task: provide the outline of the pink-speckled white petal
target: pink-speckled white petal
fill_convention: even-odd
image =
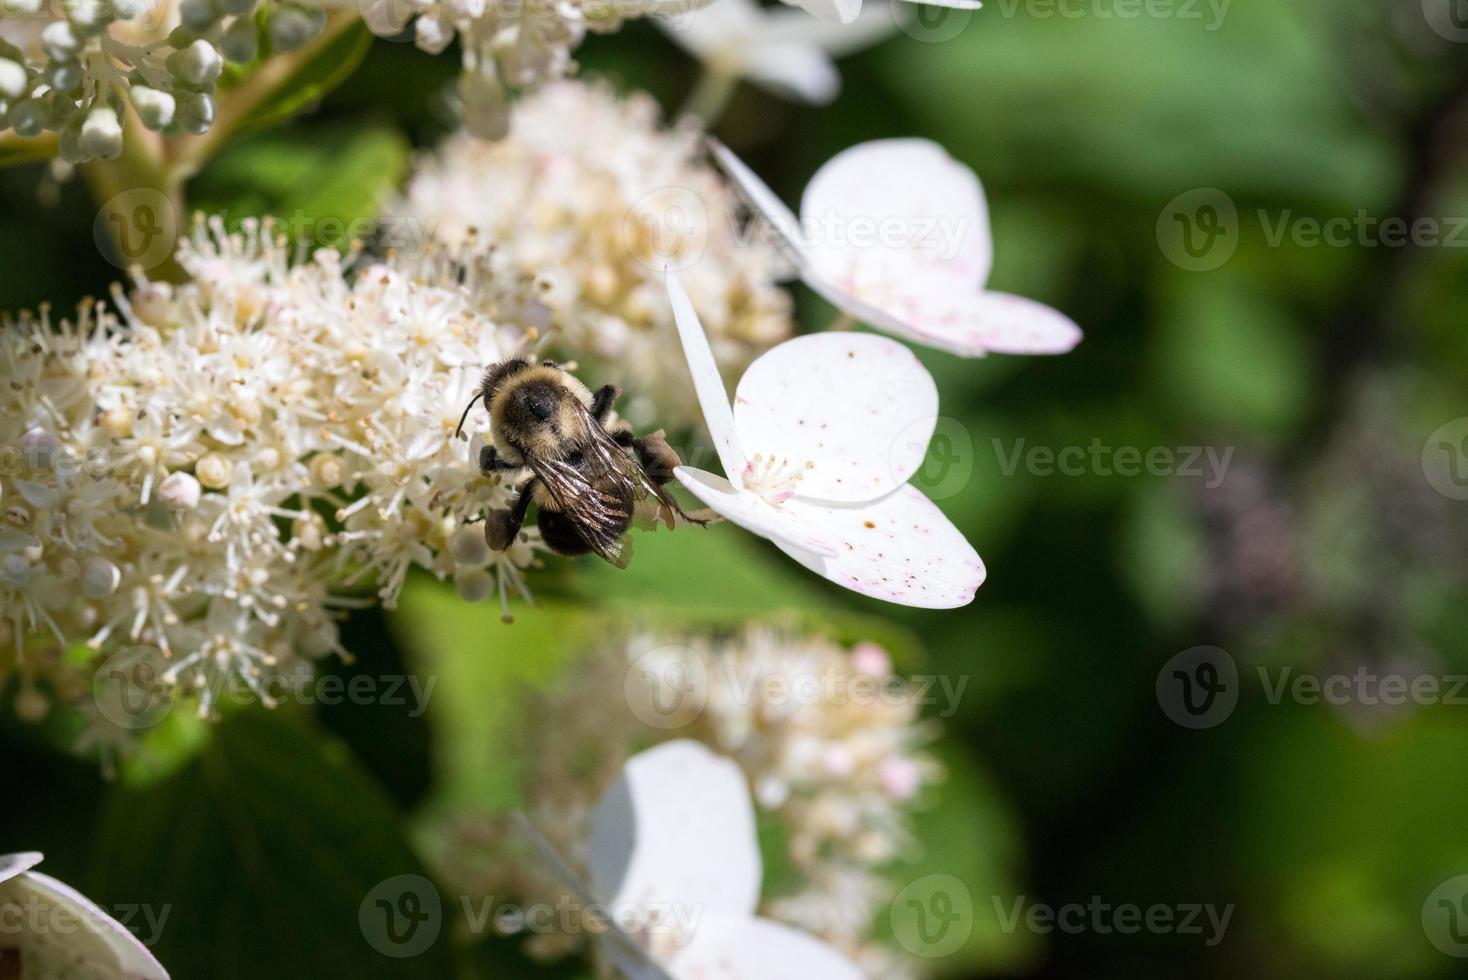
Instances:
[[[620,776],[604,794],[594,812],[588,844],[588,863],[593,895],[604,896],[613,907],[627,905],[662,913],[681,912],[752,916],[758,902],[762,872],[753,807],[745,777],[739,766],[696,741],[679,739],[640,753],[627,762]]]
[[[17,853],[0,856],[0,884],[38,865],[43,859],[43,854],[39,852],[19,852]]]
[[[704,418],[727,478],[737,489],[741,487],[746,458],[737,438],[730,402],[708,340],[694,307],[676,274],[670,270],[667,274],[667,287],[677,329]]]
[[[764,353],[750,365],[735,391],[734,420],[739,443],[750,456],[744,484],[754,486],[767,466],[771,475],[799,474],[789,485],[801,498],[847,502],[874,500],[902,487],[922,464],[937,419],[938,393],[931,375],[907,346],[873,334],[843,332],[808,335],[787,341]]]
[[[917,489],[907,485],[887,497],[868,504],[845,506],[814,504],[795,498],[781,507],[810,529],[810,533],[836,546],[834,557],[775,543],[792,558],[831,581],[859,593],[896,604],[925,608],[954,608],[970,603],[986,576],[985,568],[974,548],[940,510]]]
[[[56,975],[120,978],[128,980],[169,980],[169,974],[146,947],[129,930],[94,903],[69,886],[42,873],[27,869],[0,883],[0,904],[39,909],[37,921],[49,923],[65,923],[68,927],[32,932],[23,930],[17,938],[23,949],[28,942],[44,947],[44,961],[54,967],[66,964],[63,972]]]
[[[918,139],[889,139],[859,144],[833,157],[814,176],[804,191],[800,212],[810,270],[849,293],[885,309],[889,305],[880,299],[913,291],[978,290],[987,281],[992,263],[992,245],[987,206],[978,177],[934,142]]]
[[[864,975],[857,966],[827,944],[785,925],[764,918],[734,918],[710,915],[700,919],[692,941],[668,960],[667,967],[674,980],[864,980]]]
[[[754,493],[738,491],[721,477],[684,465],[674,470],[674,475],[689,492],[724,518],[750,532],[784,546],[818,556],[836,556],[835,546],[805,525],[803,515],[786,506],[775,507]]]
[[[799,7],[815,16],[827,20],[848,24],[856,20],[862,9],[862,0],[784,0],[791,5]]]
[[[924,324],[924,328],[933,330],[931,343],[938,346],[952,345],[961,353],[978,350],[1008,354],[1061,354],[1071,350],[1082,340],[1082,330],[1069,317],[1042,303],[1012,294],[988,291],[966,300],[955,309],[951,330],[946,323]]]

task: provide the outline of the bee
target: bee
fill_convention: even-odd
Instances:
[[[620,389],[610,383],[594,392],[555,361],[513,359],[489,367],[461,419],[457,437],[474,406],[482,401],[491,419],[490,442],[481,449],[477,465],[485,475],[508,475],[516,471],[528,471],[511,509],[489,511],[485,519],[485,539],[491,549],[503,552],[511,546],[523,526],[532,502],[537,508],[537,526],[547,547],[560,554],[572,556],[593,552],[615,566],[625,568],[631,556],[624,540],[639,500],[654,499],[665,522],[671,527],[676,516],[703,526],[707,521],[688,516],[664,488],[681,462],[660,431],[639,439],[624,420],[611,421]]]

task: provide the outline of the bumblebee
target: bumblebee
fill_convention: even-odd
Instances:
[[[688,516],[664,488],[681,462],[660,431],[639,439],[625,421],[613,417],[620,388],[607,384],[594,392],[556,362],[513,359],[490,367],[464,412],[457,435],[476,404],[482,401],[491,419],[490,442],[481,449],[478,464],[483,474],[504,476],[528,470],[511,509],[490,511],[485,517],[485,539],[492,550],[507,551],[522,528],[532,502],[537,508],[537,525],[546,546],[556,553],[572,556],[593,552],[617,567],[626,567],[631,555],[624,541],[639,500],[654,499],[663,521],[671,527],[677,517],[701,525],[708,522]]]

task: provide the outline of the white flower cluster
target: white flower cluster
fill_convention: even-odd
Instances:
[[[693,738],[735,761],[745,773],[760,809],[779,826],[789,862],[802,882],[797,891],[766,899],[759,912],[822,939],[856,962],[873,980],[897,980],[911,975],[911,963],[872,936],[874,922],[895,893],[883,870],[911,845],[909,822],[918,797],[942,772],[924,750],[935,734],[921,718],[917,695],[893,671],[886,652],[869,643],[847,650],[828,640],[768,627],[751,627],[731,637],[640,635],[588,658],[544,705],[530,730],[525,809],[563,854],[580,855],[595,801],[633,752],[653,742]],[[504,850],[506,832],[499,821],[470,817],[455,820],[443,872],[462,886],[489,894],[542,894],[555,886],[533,861],[519,861]],[[541,935],[532,939],[532,950],[543,957],[561,954],[574,944],[570,937]],[[626,697],[607,697],[607,691],[625,691]]]
[[[181,288],[144,281],[128,296],[116,290],[117,315],[89,303],[75,324],[52,324],[48,315],[4,322],[0,342],[0,651],[14,655],[0,672],[19,671],[30,715],[46,711],[34,681],[44,676],[61,698],[77,696],[87,677],[77,651],[156,647],[164,681],[198,694],[203,713],[222,684],[249,683],[268,702],[261,678],[279,676],[305,659],[340,653],[338,611],[364,601],[336,593],[373,582],[389,607],[414,565],[455,580],[466,599],[525,589],[520,570],[532,563],[536,532],[527,532],[507,554],[491,553],[471,520],[510,501],[511,489],[477,472],[476,449],[453,434],[485,366],[523,351],[534,333],[485,317],[491,285],[474,259],[397,258],[344,275],[342,258],[328,249],[293,265],[267,224],[228,237],[217,222],[182,247],[179,260],[193,279]]]
[[[490,144],[462,134],[449,140],[434,158],[424,160],[389,222],[393,227],[419,229],[452,246],[474,239],[490,247],[497,275],[539,277],[549,285],[544,298],[558,327],[555,340],[584,363],[616,364],[614,379],[634,390],[623,411],[638,424],[692,426],[699,418],[664,284],[664,267],[673,264],[698,307],[720,366],[741,371],[757,354],[793,333],[791,297],[776,283],[785,270],[774,249],[738,227],[738,199],[703,158],[700,134],[692,127],[660,130],[656,103],[641,93],[622,98],[603,85],[568,81],[551,85],[516,104],[511,136]]]
[[[261,28],[256,9],[263,4],[269,10],[265,21],[270,51],[281,52],[301,47],[320,33],[327,15],[314,0],[50,0],[0,0],[0,132],[10,128],[23,138],[58,132],[60,154],[71,163],[119,157],[123,148],[122,119],[129,103],[145,127],[169,135],[204,132],[213,124],[216,112],[215,93],[226,62],[249,63],[261,50]]]
[[[681,0],[367,0],[362,4],[365,21],[374,32],[387,37],[397,37],[410,23],[416,45],[428,53],[439,54],[459,39],[463,69],[457,90],[464,123],[469,132],[488,140],[503,138],[510,129],[512,94],[571,76],[577,67],[572,56],[588,32],[613,33],[626,21],[662,8],[681,9],[691,4]]]

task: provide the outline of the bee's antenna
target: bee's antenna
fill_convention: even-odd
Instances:
[[[455,437],[457,439],[461,438],[463,426],[474,406],[481,396],[481,392],[476,392],[466,407],[456,430]]]

